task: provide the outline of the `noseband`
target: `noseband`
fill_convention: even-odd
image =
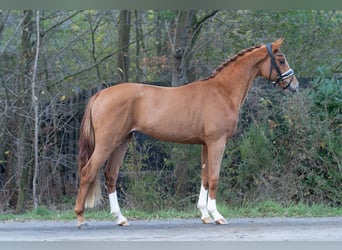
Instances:
[[[274,85],[279,85],[279,82],[294,75],[294,71],[291,68],[287,71],[283,73],[281,73],[281,72],[277,64],[276,64],[274,56],[272,50],[272,46],[271,44],[267,44],[266,46],[271,60],[271,64],[269,80],[271,78],[271,74],[274,66],[275,70],[276,69],[278,76],[276,80],[277,81],[273,81]],[[283,89],[287,89],[291,85],[293,78],[293,76],[289,82],[285,82],[288,84],[285,87],[281,86]]]

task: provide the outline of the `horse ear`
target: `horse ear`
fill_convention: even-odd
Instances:
[[[272,45],[273,49],[277,49],[281,46],[285,39],[283,38],[279,38],[279,39],[273,42]]]

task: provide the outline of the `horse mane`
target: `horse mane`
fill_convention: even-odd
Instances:
[[[249,52],[253,51],[253,50],[261,47],[263,45],[259,44],[254,46],[243,50],[239,52],[239,53],[228,59],[220,65],[213,71],[211,75],[201,80],[207,80],[214,77],[224,68],[228,66],[231,62],[236,61],[238,57],[240,57]]]

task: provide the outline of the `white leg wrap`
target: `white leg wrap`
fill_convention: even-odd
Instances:
[[[200,211],[202,216],[201,217],[202,221],[205,218],[210,218],[207,207],[208,194],[208,190],[207,190],[201,185],[200,193],[197,207]]]
[[[117,192],[116,191],[110,194],[109,195],[110,207],[111,211],[110,211],[117,220],[117,224],[122,225],[125,223],[127,223],[127,219],[123,216],[120,210],[120,208],[118,202],[117,196]]]
[[[208,210],[214,219],[215,221],[216,222],[223,219],[224,220],[223,216],[217,211],[216,205],[216,201],[215,199],[211,200],[209,196],[208,200],[208,204],[207,206]]]

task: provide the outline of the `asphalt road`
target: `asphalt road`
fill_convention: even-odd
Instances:
[[[120,227],[116,225],[111,221],[88,221],[88,228],[79,230],[76,226],[76,221],[39,221],[17,222],[0,222],[0,241],[74,241],[85,240],[108,241],[220,241],[323,241],[342,241],[342,217],[328,217],[326,218],[248,218],[230,219],[228,225],[217,225],[213,224],[205,225],[199,220],[186,219],[158,220],[149,221],[143,220],[130,221],[130,226],[126,227]]]

